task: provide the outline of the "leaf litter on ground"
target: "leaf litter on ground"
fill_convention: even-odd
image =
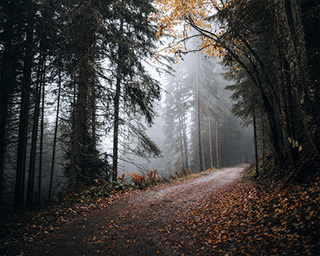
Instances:
[[[157,244],[161,255],[161,246],[172,246],[176,255],[317,255],[320,250],[320,182],[318,178],[312,184],[304,185],[295,185],[281,191],[259,186],[244,180],[239,180],[215,190],[204,199],[196,199],[200,204],[188,204],[187,208],[179,210],[173,218],[169,218],[166,226],[160,227],[157,231],[165,233],[165,239]],[[59,230],[62,225],[72,222],[80,218],[84,218],[94,210],[98,210],[114,204],[120,198],[133,195],[134,191],[126,190],[120,193],[110,192],[110,196],[97,198],[93,196],[97,189],[93,189],[86,197],[78,196],[74,198],[75,204],[68,203],[52,208],[48,211],[41,211],[31,217],[26,215],[13,217],[11,222],[1,223],[1,244],[0,255],[18,255],[13,253],[24,247],[32,246],[34,242],[45,239],[48,233]],[[101,243],[100,239],[93,239],[93,243]],[[131,232],[130,228],[124,232]]]

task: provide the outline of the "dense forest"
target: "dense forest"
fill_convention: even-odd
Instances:
[[[181,58],[186,53],[199,51],[209,57],[220,57],[228,70],[225,76],[235,82],[226,87],[234,92],[231,97],[235,102],[231,111],[245,122],[251,123],[254,128],[256,168],[256,176],[259,176],[258,158],[262,157],[263,163],[266,156],[272,161],[272,168],[280,177],[296,175],[304,176],[314,174],[319,167],[319,133],[320,126],[319,95],[319,76],[320,72],[319,57],[319,4],[313,1],[289,1],[281,0],[259,1],[234,1],[166,1],[165,5],[158,1],[161,10],[153,17],[160,29],[157,35],[167,35],[172,38],[169,51]],[[196,37],[200,42],[198,46],[191,48],[185,42]]]
[[[164,99],[163,117],[164,121],[164,143],[163,152],[167,170],[174,170],[178,172],[185,169],[198,170],[203,171],[209,169],[231,166],[241,163],[250,163],[253,157],[253,136],[252,129],[242,127],[238,119],[230,113],[232,105],[229,92],[224,88],[231,83],[225,79],[224,74],[226,71],[219,60],[215,59],[209,59],[205,55],[199,53],[186,55],[184,59],[173,66],[175,71],[173,76],[167,76],[166,85],[166,93]]]
[[[31,208],[42,203],[51,201],[54,194],[66,188],[74,189],[92,184],[94,179],[101,177],[107,180],[117,180],[118,151],[120,139],[124,132],[131,137],[131,152],[159,155],[159,150],[146,134],[144,126],[151,124],[154,117],[153,103],[160,97],[160,84],[148,74],[146,68],[155,49],[156,37],[156,27],[150,24],[148,17],[155,10],[150,1],[2,1],[0,6],[1,26],[0,48],[1,96],[0,188],[1,208],[6,209],[13,204],[15,209]],[[100,137],[106,133],[113,138],[112,152],[104,152],[103,141]]]
[[[313,174],[319,168],[320,144],[319,33],[319,2],[304,0],[261,0],[249,1],[236,0],[204,1],[92,0],[70,1],[64,0],[17,0],[0,2],[0,211],[30,209],[50,202],[59,191],[74,190],[92,185],[97,178],[115,182],[120,174],[119,161],[131,161],[129,155],[147,158],[162,156],[166,163],[165,172],[171,173],[189,170],[195,171],[223,167],[256,160],[256,179],[271,166],[269,172],[281,178],[302,177]],[[147,127],[152,125],[157,114],[155,107],[163,94],[162,107],[164,147],[157,146],[148,134]],[[164,80],[156,79],[151,69],[166,74]]]

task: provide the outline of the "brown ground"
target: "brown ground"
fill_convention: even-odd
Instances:
[[[124,255],[129,256],[148,255],[198,255],[197,246],[192,234],[186,230],[182,233],[180,224],[192,216],[193,210],[205,206],[206,198],[222,188],[239,179],[242,171],[247,166],[238,166],[238,167],[222,169],[201,177],[172,184],[159,185],[151,189],[134,193],[127,197],[123,197],[113,204],[103,209],[94,211],[86,216],[81,216],[75,221],[54,232],[41,242],[36,244],[32,251],[26,252],[23,255],[80,255]]]

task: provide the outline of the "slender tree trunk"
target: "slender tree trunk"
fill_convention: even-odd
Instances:
[[[113,144],[113,165],[112,180],[115,181],[117,180],[118,172],[118,146],[119,126],[119,114],[120,102],[121,86],[120,77],[117,78],[116,86],[116,90],[114,100],[114,125]]]
[[[32,77],[31,79],[33,60],[33,54],[32,50],[33,42],[33,29],[34,23],[33,16],[33,5],[32,0],[25,1],[26,6],[26,10],[28,10],[27,31],[26,40],[25,55],[23,73],[21,99],[20,113],[19,124],[18,141],[17,162],[14,205],[14,208],[17,209],[23,210],[24,200],[24,194],[25,172],[27,143],[28,131],[28,120],[30,100],[30,92]]]
[[[45,107],[44,109],[45,101],[45,68],[43,68],[41,83],[42,81],[42,96],[41,115],[40,134],[40,144],[39,161],[39,165],[38,184],[38,196],[37,203],[39,207],[41,205],[42,185],[42,177],[43,157],[43,152],[44,132],[44,115]]]
[[[256,118],[255,109],[253,106],[253,121],[254,135],[254,139],[255,155],[255,163],[256,177],[259,177],[259,172],[258,165],[259,161],[258,156],[258,148],[257,137],[257,133]]]
[[[4,65],[2,64],[1,70],[0,85],[0,213],[2,208],[3,202],[4,176],[4,169],[6,146],[7,134],[8,112],[9,100],[11,95],[10,84],[13,84],[12,78],[10,76],[11,70],[7,70],[3,67]],[[8,50],[11,46],[11,42],[7,42],[4,47],[3,56],[3,63],[11,63],[9,61]]]
[[[36,159],[37,144],[38,134],[39,123],[40,107],[41,95],[42,89],[41,74],[43,62],[42,59],[42,54],[40,54],[40,57],[37,78],[37,84],[35,92],[35,102],[33,118],[32,136],[31,141],[30,159],[29,168],[28,182],[27,193],[27,197],[26,204],[29,208],[33,206],[34,192],[35,169]]]
[[[262,153],[263,165],[264,167],[265,161],[265,146],[266,148],[265,141],[265,132],[264,123],[264,119],[262,116],[261,120],[262,120],[261,124],[262,130]]]
[[[223,137],[223,164],[222,166],[225,167],[227,166],[227,154],[226,156],[227,150],[227,140],[226,142],[227,138],[227,121],[225,116],[224,118],[224,122]]]
[[[62,85],[61,72],[59,69],[59,75],[58,73],[59,78],[58,85],[57,106],[56,113],[55,127],[54,132],[53,149],[52,152],[51,165],[50,178],[49,187],[48,200],[49,202],[52,198],[52,192],[54,172],[55,162],[56,153],[57,137],[58,127],[59,123],[60,105],[61,89]]]
[[[180,113],[179,114],[179,133],[180,149],[181,155],[182,169],[186,169],[185,162],[185,157],[184,152],[183,141],[182,128],[183,130],[182,123]]]
[[[210,157],[210,168],[212,169],[214,168],[213,165],[214,167],[213,162],[213,155],[212,140],[212,136],[211,123],[211,119],[209,116],[208,124],[209,140],[209,149],[210,153],[209,151]]]
[[[96,152],[97,141],[96,128],[97,121],[96,118],[96,97],[97,99],[96,93],[94,89],[95,88],[92,88],[91,99],[91,106],[92,110],[91,121],[91,146],[93,150],[93,152]]]
[[[203,155],[203,153],[202,148],[203,150],[202,143],[202,133],[201,128],[202,130],[201,121],[201,113],[200,94],[200,87],[199,68],[199,55],[198,53],[197,60],[197,116],[198,134],[198,139],[199,149],[198,147],[199,153],[199,167],[200,171],[204,171],[203,160],[202,161]]]
[[[122,64],[123,54],[122,47],[119,43],[118,46],[118,59],[117,70],[116,85],[116,89],[114,99],[114,124],[113,145],[113,161],[112,180],[115,181],[117,180],[118,172],[118,147],[119,127],[119,121],[120,115],[119,117],[120,102],[121,90],[122,72],[122,68],[123,62]],[[122,36],[123,32],[123,17],[121,17],[120,22],[120,33]]]
[[[216,122],[216,153],[217,169],[221,168],[220,167],[220,152],[219,137],[219,123],[217,119]]]
[[[189,164],[188,153],[188,149],[187,138],[186,129],[185,116],[182,121],[183,131],[183,141],[184,145],[185,159],[185,163],[186,169],[189,169]]]
[[[204,146],[204,134],[202,131],[201,136],[201,140],[202,144],[201,142],[202,146],[202,159],[203,171],[207,170],[206,169],[205,159]]]

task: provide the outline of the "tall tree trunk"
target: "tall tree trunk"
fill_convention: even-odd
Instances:
[[[86,135],[87,131],[87,104],[89,81],[89,76],[90,58],[89,58],[92,41],[92,32],[88,30],[83,36],[84,42],[81,55],[79,71],[78,86],[77,96],[74,117],[74,123],[72,143],[72,151],[71,174],[73,178],[73,182],[75,186],[83,184],[84,179],[83,173],[84,169],[83,162],[85,157],[84,146],[85,141],[84,139]]]
[[[276,20],[274,12],[272,13],[273,19],[273,36],[274,42],[273,46],[274,49],[277,79],[278,85],[278,89],[280,101],[280,117],[282,125],[282,129],[283,137],[284,141],[285,151],[288,156],[289,164],[294,167],[296,160],[296,156],[294,154],[292,146],[289,141],[290,140],[296,139],[294,133],[292,133],[292,129],[289,128],[293,126],[293,119],[290,119],[290,117],[293,118],[290,99],[289,95],[290,91],[288,88],[288,83],[287,78],[283,71],[285,70],[285,65],[283,60],[283,56],[280,49],[280,44],[278,36]]]
[[[203,172],[206,168],[205,160],[204,145],[204,132],[201,132],[201,140],[202,150],[201,148],[202,152],[202,158]]]
[[[38,194],[37,205],[39,206],[41,205],[42,185],[42,178],[43,158],[43,152],[44,132],[44,115],[45,107],[44,109],[45,101],[45,68],[43,68],[41,83],[42,81],[42,95],[41,114],[40,134],[40,143],[39,162],[38,182]]]
[[[30,208],[31,207],[33,206],[34,190],[35,167],[36,161],[37,142],[38,136],[39,119],[40,111],[40,106],[42,87],[41,89],[42,84],[41,79],[41,74],[43,62],[42,59],[42,54],[40,54],[39,58],[40,58],[39,62],[37,78],[37,84],[35,92],[35,102],[33,118],[32,136],[31,141],[30,160],[29,167],[28,184],[27,191],[26,206]]]
[[[202,143],[202,133],[201,128],[202,130],[201,123],[201,113],[200,94],[200,90],[199,65],[199,55],[198,53],[197,60],[197,117],[198,135],[198,141],[199,149],[198,147],[199,153],[199,167],[200,171],[204,171],[203,160],[202,161],[203,155],[203,153],[202,148],[203,150]]]
[[[6,2],[7,6],[6,10],[1,10],[6,13],[8,18],[5,23],[3,20],[2,27],[1,36],[4,41],[3,42],[1,51],[0,74],[0,212],[4,205],[3,202],[3,192],[5,184],[4,176],[5,170],[5,158],[7,143],[8,127],[10,127],[9,120],[10,115],[9,111],[11,98],[17,85],[17,81],[16,80],[18,71],[15,66],[18,62],[21,56],[12,54],[15,53],[15,47],[13,43],[15,39],[14,31],[15,31],[14,27],[16,23],[17,15],[15,12],[16,8],[15,7],[18,3],[12,1],[7,3]]]
[[[224,122],[223,137],[223,158],[222,156],[223,162],[222,167],[226,167],[227,165],[227,154],[226,156],[227,150],[227,140],[226,142],[227,138],[227,120],[225,116],[223,122]]]
[[[118,148],[119,126],[119,121],[120,115],[119,117],[120,99],[121,93],[122,71],[122,66],[123,52],[122,47],[119,42],[118,47],[118,57],[117,70],[116,85],[116,89],[114,99],[114,124],[113,145],[113,160],[112,169],[113,167],[112,174],[112,180],[115,181],[117,180],[118,172]],[[120,33],[122,36],[123,32],[123,17],[121,17],[120,22]]]
[[[23,210],[24,200],[24,194],[25,172],[27,143],[28,131],[28,120],[30,100],[30,91],[32,78],[31,76],[32,72],[33,58],[33,31],[34,23],[33,4],[32,0],[25,0],[26,10],[28,11],[27,26],[26,40],[25,55],[23,73],[22,85],[21,92],[21,101],[19,123],[18,141],[17,162],[14,203],[14,208],[17,209]]]
[[[93,87],[92,89],[91,96],[91,106],[92,110],[91,119],[91,141],[90,139],[91,146],[93,150],[93,152],[96,152],[97,145],[96,124],[97,126],[96,113],[96,102],[97,96],[95,91]]]
[[[14,83],[12,75],[12,69],[8,70],[8,66],[3,64],[10,64],[9,58],[10,60],[8,51],[12,47],[10,38],[4,45],[4,49],[2,57],[0,83],[0,213],[3,205],[3,200],[4,178],[4,169],[6,146],[7,132],[8,112],[9,100],[12,93],[12,88]]]
[[[119,121],[120,115],[119,117],[120,100],[121,86],[121,82],[120,78],[121,77],[117,78],[116,86],[116,90],[114,100],[114,125],[113,144],[113,165],[112,180],[115,181],[117,180],[118,172],[118,147],[119,127]]]
[[[189,165],[188,152],[188,147],[187,140],[186,127],[185,118],[184,116],[182,121],[183,131],[183,142],[184,146],[185,158],[185,165],[186,169],[189,169]]]
[[[305,43],[305,38],[301,16],[300,1],[296,0],[289,1],[291,9],[289,12],[286,8],[286,2],[283,0],[273,0],[275,11],[276,20],[278,35],[284,51],[284,55],[289,65],[289,71],[291,82],[297,98],[296,103],[299,108],[306,133],[315,154],[320,158],[319,150],[320,146],[319,135],[320,123],[319,110],[319,106],[316,101],[316,92],[318,89],[311,81],[308,69],[307,58]],[[291,18],[292,20],[293,33],[290,27],[289,20]],[[286,14],[291,13],[291,17]]]
[[[217,169],[221,168],[220,167],[220,150],[219,135],[219,123],[217,119],[216,122],[216,155]]]
[[[53,148],[52,152],[51,165],[50,178],[49,187],[48,200],[50,201],[52,197],[53,178],[54,174],[55,160],[56,154],[57,136],[59,122],[60,106],[61,89],[62,85],[61,71],[59,69],[58,77],[59,75],[58,86],[57,104],[56,115],[55,126],[54,133]]]
[[[256,118],[255,109],[253,106],[253,114],[252,112],[253,117],[253,121],[254,135],[254,139],[255,155],[255,163],[256,177],[260,176],[259,175],[258,162],[259,164],[258,153],[258,148],[257,137],[257,133]]]
[[[263,167],[265,163],[265,147],[266,149],[265,140],[265,132],[264,123],[264,119],[262,116],[261,120],[262,134],[262,153]]]
[[[182,123],[180,113],[179,114],[179,134],[180,148],[181,156],[182,168],[185,169],[186,169],[185,162],[184,148],[183,145],[183,139],[182,128],[183,130]]]
[[[213,155],[212,140],[212,136],[211,123],[211,119],[209,116],[208,124],[209,140],[209,146],[210,162],[210,169],[213,169]]]

